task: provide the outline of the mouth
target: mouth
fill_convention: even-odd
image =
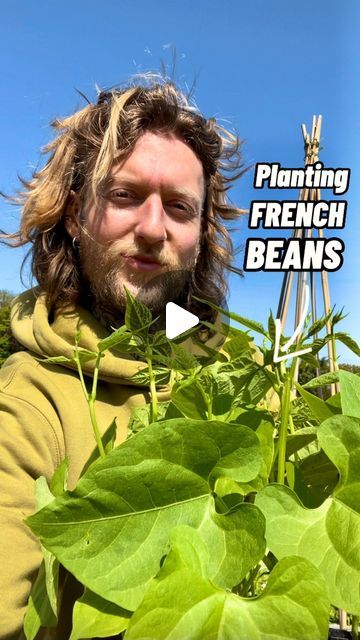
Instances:
[[[161,269],[163,265],[151,257],[140,255],[134,256],[128,256],[124,255],[122,256],[131,267],[137,270],[146,272],[153,271]]]

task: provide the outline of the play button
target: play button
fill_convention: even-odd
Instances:
[[[166,337],[169,339],[173,339],[195,326],[199,323],[199,318],[194,314],[184,309],[178,305],[172,302],[168,302],[166,305]]]
[[[194,367],[193,358],[188,358],[188,366],[185,358],[180,355],[183,349],[199,360],[216,357],[216,352],[221,350],[229,330],[229,316],[211,308],[211,304],[215,304],[227,311],[226,302],[220,300],[216,287],[205,284],[200,288],[196,281],[191,270],[173,270],[150,277],[151,271],[138,274],[135,270],[130,274],[136,288],[136,300],[147,307],[151,313],[153,321],[149,327],[149,335],[154,338],[153,350],[161,363],[161,356],[173,359],[174,364],[172,368],[181,370]],[[141,318],[135,317],[135,323],[140,322]]]

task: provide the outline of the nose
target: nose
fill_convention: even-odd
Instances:
[[[138,218],[135,230],[136,237],[145,240],[151,244],[155,244],[164,241],[167,236],[165,222],[166,224],[166,215],[160,195],[156,194],[150,194],[145,200],[138,209]]]

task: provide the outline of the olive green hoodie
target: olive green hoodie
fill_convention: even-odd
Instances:
[[[68,486],[73,489],[83,467],[95,446],[87,405],[75,367],[41,362],[42,358],[50,356],[73,356],[75,333],[81,331],[80,347],[95,351],[99,340],[107,336],[109,332],[84,308],[70,308],[57,314],[50,322],[44,294],[35,289],[24,293],[15,300],[12,312],[12,330],[15,337],[27,350],[12,355],[0,369],[0,518],[1,524],[0,567],[0,638],[10,640],[21,638],[20,632],[32,582],[36,576],[42,557],[38,542],[24,523],[24,518],[34,512],[34,481],[41,475],[49,480],[61,461],[68,455],[70,464]],[[128,355],[117,355],[108,351],[101,362],[97,396],[97,418],[103,433],[116,417],[117,427],[117,444],[125,440],[131,409],[149,401],[148,388],[134,383],[130,378],[147,365]],[[60,619],[56,638],[63,639],[70,637],[66,626],[71,622]],[[86,383],[90,384],[95,361],[90,361],[84,367]],[[170,390],[167,385],[158,389],[159,402],[169,399]],[[216,347],[220,336],[215,336],[206,344]]]

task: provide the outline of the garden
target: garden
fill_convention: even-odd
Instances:
[[[360,610],[360,377],[344,370],[321,374],[301,384],[297,380],[298,360],[316,371],[318,353],[332,339],[343,343],[359,356],[360,348],[349,335],[337,330],[343,314],[334,310],[314,323],[307,319],[299,340],[289,352],[312,347],[308,354],[274,363],[275,323],[271,313],[266,326],[210,304],[215,311],[233,322],[219,325],[226,336],[220,351],[202,344],[203,355],[195,355],[181,343],[190,336],[200,345],[196,328],[174,340],[168,340],[164,331],[152,331],[153,319],[150,310],[127,293],[125,324],[99,343],[97,353],[81,348],[81,334],[76,335],[73,358],[88,404],[94,432],[94,451],[73,491],[66,491],[68,459],[61,462],[49,486],[43,477],[36,481],[36,512],[26,522],[41,542],[44,558],[30,597],[23,627],[27,640],[33,640],[41,627],[54,627],[57,622],[59,565],[63,566],[85,587],[73,610],[73,626],[70,639],[122,637],[126,640],[275,640],[327,640],[330,622],[340,609],[346,611],[352,624],[353,638],[357,638]],[[145,367],[135,376],[148,384],[151,402],[132,411],[127,440],[115,447],[116,422],[105,426],[97,423],[96,406],[97,379],[104,353],[109,350],[141,357]],[[82,369],[86,361],[95,360],[95,372],[89,392]],[[168,402],[158,402],[157,388],[170,383],[172,396]],[[341,391],[325,400],[318,391],[339,382]],[[62,358],[47,358],[48,363],[65,362]],[[211,333],[220,327],[204,322]]]

